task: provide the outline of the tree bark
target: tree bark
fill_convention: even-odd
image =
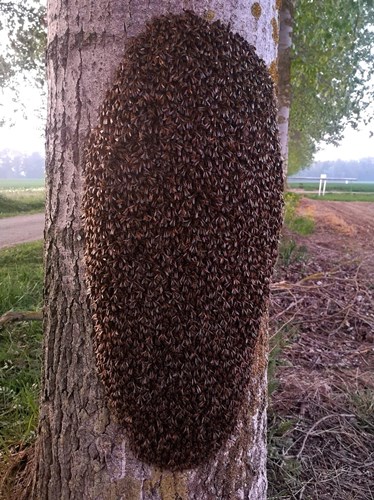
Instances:
[[[48,10],[48,42],[47,57],[49,92],[47,131],[47,206],[45,236],[45,331],[41,407],[32,491],[27,493],[29,499],[105,499],[262,499],[266,498],[266,399],[267,321],[264,317],[256,349],[255,363],[252,369],[252,383],[235,432],[212,461],[194,470],[177,473],[156,469],[138,461],[128,448],[123,431],[110,417],[103,395],[103,389],[96,373],[91,339],[92,325],[84,281],[83,238],[81,222],[82,168],[83,149],[89,131],[96,123],[100,104],[119,64],[129,38],[140,33],[148,20],[167,12],[179,13],[184,9],[190,9],[210,20],[220,19],[253,44],[268,66],[275,64],[277,47],[273,31],[277,16],[275,0],[263,0],[259,2],[207,0],[192,1],[112,0],[105,2],[74,0],[70,2],[50,0]]]
[[[295,0],[283,0],[280,11],[280,25],[278,55],[278,123],[279,127],[281,151],[283,160],[284,172],[285,176],[287,175],[288,163],[288,144],[289,122],[291,99],[291,54],[292,36],[293,26],[292,28],[294,6]]]

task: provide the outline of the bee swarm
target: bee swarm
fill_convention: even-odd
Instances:
[[[248,43],[219,22],[209,23],[190,12],[179,15],[168,15],[152,21],[143,33],[131,42],[101,109],[99,124],[92,132],[86,149],[84,207],[86,269],[94,324],[94,345],[99,374],[104,384],[109,404],[121,424],[125,427],[132,448],[142,461],[173,470],[191,468],[209,459],[223,444],[234,428],[240,407],[247,396],[252,359],[261,317],[265,309],[281,223],[283,178],[273,86],[265,66]]]

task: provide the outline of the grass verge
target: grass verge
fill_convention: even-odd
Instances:
[[[39,189],[35,190],[0,191],[0,218],[8,217],[23,214],[30,214],[44,211],[45,203],[45,196],[44,189]]]
[[[0,191],[18,190],[35,189],[39,189],[43,188],[44,190],[45,180],[43,179],[0,179]]]
[[[11,447],[15,448],[24,446],[32,441],[37,422],[40,373],[42,327],[39,322],[21,322],[7,325],[0,332],[0,457],[6,455]],[[0,315],[11,309],[20,310],[36,310],[42,307],[43,268],[42,255],[42,242],[33,242],[0,251]]]
[[[374,193],[328,193],[323,196],[319,196],[316,194],[302,194],[306,198],[315,199],[321,201],[345,201],[368,202],[374,202]]]
[[[293,232],[304,236],[312,234],[314,232],[315,226],[313,218],[309,216],[302,216],[297,213],[297,208],[300,201],[301,196],[297,194],[289,192],[285,194],[285,214],[284,221],[287,228]]]

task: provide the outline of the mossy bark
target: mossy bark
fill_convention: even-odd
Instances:
[[[276,58],[276,44],[272,36],[273,28],[271,21],[276,15],[276,0],[260,1],[261,15],[255,18],[251,12],[251,2],[191,1],[157,1],[113,0],[106,2],[74,0],[68,3],[57,0],[50,0],[48,10],[48,42],[47,57],[49,92],[47,132],[47,206],[45,236],[45,329],[43,373],[40,418],[32,489],[26,496],[33,499],[164,499],[223,499],[246,498],[260,500],[266,497],[266,448],[265,441],[266,419],[266,363],[267,343],[265,318],[259,336],[251,386],[235,432],[212,461],[194,470],[178,473],[157,470],[138,461],[128,448],[122,429],[111,419],[96,372],[91,340],[92,325],[84,282],[83,240],[81,221],[82,167],[83,148],[89,131],[96,123],[98,110],[123,54],[128,38],[139,33],[148,19],[166,12],[179,12],[188,8],[209,20],[220,19],[256,46],[258,53],[269,66]]]

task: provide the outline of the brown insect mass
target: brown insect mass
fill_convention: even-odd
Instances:
[[[130,45],[102,107],[98,127],[92,131],[86,152],[84,201],[87,278],[94,318],[94,345],[99,373],[105,386],[109,404],[127,431],[132,448],[142,460],[165,468],[182,469],[196,466],[217,451],[234,428],[240,405],[247,396],[249,373],[260,321],[267,299],[281,221],[283,180],[272,82],[264,65],[247,42],[218,22],[211,24],[189,12],[182,15],[169,15],[155,20]]]

